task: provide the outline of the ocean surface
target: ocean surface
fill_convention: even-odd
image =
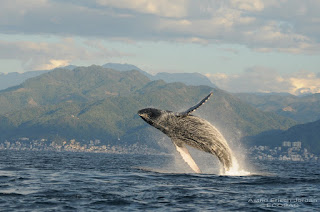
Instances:
[[[244,176],[223,176],[216,173],[196,174],[186,171],[176,165],[175,155],[126,155],[87,153],[57,152],[17,151],[7,150],[1,150],[0,155],[0,211],[282,211],[320,211],[320,164],[308,162],[272,161],[250,161],[250,166],[254,167],[255,171],[252,175]]]

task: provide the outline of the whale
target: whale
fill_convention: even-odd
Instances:
[[[213,92],[212,92],[204,98],[196,105],[183,112],[175,112],[166,110],[162,110],[154,108],[145,108],[138,111],[138,115],[147,123],[164,133],[170,138],[183,159],[195,173],[202,173],[190,154],[186,146],[190,146],[197,149],[216,156],[223,166],[225,172],[226,171],[230,170],[233,164],[232,157],[232,152],[226,140],[216,127],[206,120],[191,114],[195,111],[202,105],[212,96]]]

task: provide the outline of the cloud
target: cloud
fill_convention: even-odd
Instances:
[[[264,3],[260,0],[231,0],[231,5],[239,9],[249,11],[260,11],[264,9]]]
[[[294,75],[289,76],[289,79],[288,79],[290,82],[294,87],[294,88],[290,93],[298,94],[313,93],[320,93],[320,78],[316,76],[318,75],[315,73],[314,73],[306,71],[301,71],[297,73],[292,74]]]
[[[187,2],[187,0],[160,0],[162,1],[156,0],[103,0],[96,0],[97,3],[104,6],[108,6],[118,8],[135,10],[135,11],[143,13],[152,14],[165,17],[182,17],[186,16],[187,12],[187,8],[185,6]]]
[[[208,1],[186,0],[97,0],[93,1],[85,0],[72,1],[52,0],[27,0],[23,1],[13,0],[2,0],[0,10],[0,33],[15,34],[45,34],[65,36],[80,36],[85,37],[92,36],[96,38],[126,40],[136,41],[149,40],[207,43],[224,43],[244,45],[257,51],[264,52],[277,51],[298,54],[318,54],[320,50],[320,17],[319,13],[320,7],[320,1],[282,0],[216,0]]]
[[[22,41],[12,42],[4,41],[0,41],[0,59],[13,59],[20,60],[24,69],[27,70],[37,70],[50,69],[61,66],[65,66],[74,60],[96,60],[100,59],[104,60],[111,57],[117,57],[132,56],[129,54],[123,53],[115,50],[106,48],[101,42],[97,41],[94,42],[90,41],[85,41],[82,45],[74,41],[75,40],[70,38],[66,38],[56,42],[44,42]]]
[[[308,93],[320,93],[320,83],[319,72],[318,74],[311,72],[306,71],[302,71],[284,75],[279,74],[276,70],[268,68],[256,66],[250,68],[243,72],[239,74],[223,74],[225,73],[205,74],[210,80],[220,88],[228,91],[236,93],[243,92],[262,92],[266,93],[275,92],[285,92],[297,95]]]
[[[49,60],[49,63],[45,64],[43,64],[37,65],[36,69],[39,70],[49,70],[59,67],[61,67],[69,65],[70,60],[54,60],[53,59]]]

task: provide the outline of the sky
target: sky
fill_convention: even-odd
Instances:
[[[197,72],[205,75],[220,88],[232,92],[288,92],[293,94],[312,93],[320,93],[320,0],[166,0],[2,0],[0,10],[0,73],[50,69],[71,64],[87,66],[92,64],[101,65],[109,62],[133,64],[150,73],[165,72]]]

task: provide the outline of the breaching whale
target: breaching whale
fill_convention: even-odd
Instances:
[[[227,142],[221,133],[212,125],[207,121],[201,118],[194,116],[191,114],[207,101],[213,93],[211,93],[194,106],[183,112],[175,112],[150,108],[146,108],[138,111],[138,115],[149,124],[161,131],[169,137],[170,137],[176,148],[186,163],[197,173],[202,173],[194,161],[185,145],[187,145],[211,154],[215,155],[223,165],[225,171],[229,171],[232,166],[232,154]]]

